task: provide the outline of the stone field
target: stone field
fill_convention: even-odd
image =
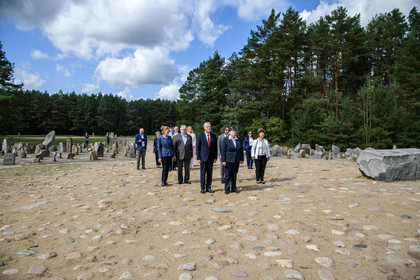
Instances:
[[[255,184],[255,169],[249,170],[242,164],[238,176],[240,193],[225,195],[220,181],[219,162],[214,165],[213,194],[200,194],[198,165],[192,171],[192,185],[177,185],[176,170],[169,173],[169,187],[160,187],[161,170],[154,167],[154,155],[149,149],[147,170],[136,170],[135,160],[119,155],[113,160],[108,153],[97,161],[80,160],[72,161],[61,159],[55,164],[26,164],[22,166],[0,166],[0,279],[204,279],[208,280],[225,279],[420,279],[420,181],[409,181],[388,183],[371,180],[362,176],[356,163],[342,160],[272,158],[267,164],[265,185]]]

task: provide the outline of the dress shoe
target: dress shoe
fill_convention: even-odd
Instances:
[[[236,193],[239,194],[239,191],[237,190],[233,191],[231,191]]]
[[[142,169],[146,170],[145,166],[144,168],[143,166]]]
[[[203,189],[201,189],[200,193],[203,194],[205,193],[205,190]]]
[[[178,184],[183,184],[182,180],[181,182],[178,182]]]
[[[261,184],[265,184],[265,181],[261,181]]]
[[[207,192],[211,193],[215,193],[215,191],[214,191],[209,188],[208,190],[207,188]]]
[[[229,191],[225,191],[225,194],[229,194],[230,192]]]
[[[163,183],[162,181],[161,186],[164,187],[166,183],[164,181]]]
[[[183,183],[187,184],[191,184],[191,182],[190,181],[186,181]]]
[[[225,180],[221,180],[221,183],[224,184],[225,184]]]

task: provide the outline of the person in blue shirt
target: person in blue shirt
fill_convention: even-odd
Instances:
[[[88,133],[86,131],[84,138],[84,148],[86,149],[88,147],[89,137]]]
[[[136,146],[137,144],[136,149],[138,153],[137,160],[137,170],[139,170],[140,164],[140,160],[141,158],[142,168],[142,169],[146,169],[145,165],[145,161],[147,145],[147,136],[143,128],[140,128],[139,132],[140,133],[136,135],[135,140]]]
[[[106,141],[108,147],[109,145],[110,139],[109,134],[110,133],[106,133]]]
[[[174,152],[174,146],[171,137],[169,137],[169,129],[166,125],[162,129],[162,135],[159,139],[158,144],[158,155],[159,161],[162,165],[162,179],[161,186],[169,186],[167,182],[168,175],[170,166],[172,165],[172,158],[176,158]]]
[[[221,155],[222,159],[221,158],[222,163],[225,168],[225,194],[229,194],[231,192],[239,193],[236,183],[237,179],[237,174],[239,169],[239,165],[243,163],[244,159],[243,146],[241,140],[236,136],[237,132],[237,128],[234,126],[232,126],[229,136],[223,140],[222,147]]]
[[[161,163],[159,162],[158,151],[158,142],[161,135],[160,131],[156,131],[155,136],[156,134],[156,138],[154,140],[154,147],[153,152],[155,155],[156,166],[157,168],[161,167]]]
[[[248,169],[252,169],[253,167],[253,161],[251,155],[251,151],[254,139],[252,130],[248,131],[244,141],[244,153],[246,153],[246,157]]]

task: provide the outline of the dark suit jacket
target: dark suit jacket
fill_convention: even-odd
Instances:
[[[173,137],[174,143],[176,158],[181,160],[188,159],[188,160],[192,158],[193,153],[192,152],[192,138],[191,136],[187,134],[187,141],[185,145],[184,144],[183,137],[181,133],[178,134]]]
[[[236,140],[230,140],[230,137],[223,139],[221,156],[222,158],[222,162],[237,163],[244,161],[244,156],[242,143],[240,139],[238,137]],[[236,148],[233,142],[234,141],[236,142]]]
[[[201,160],[202,162],[213,161],[218,158],[217,157],[217,139],[215,134],[214,133],[210,133],[210,147],[208,147],[207,137],[205,132],[203,132],[198,135],[196,142],[196,148],[197,160]]]

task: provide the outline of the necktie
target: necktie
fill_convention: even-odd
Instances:
[[[208,147],[210,147],[210,143],[209,134],[207,134]]]

